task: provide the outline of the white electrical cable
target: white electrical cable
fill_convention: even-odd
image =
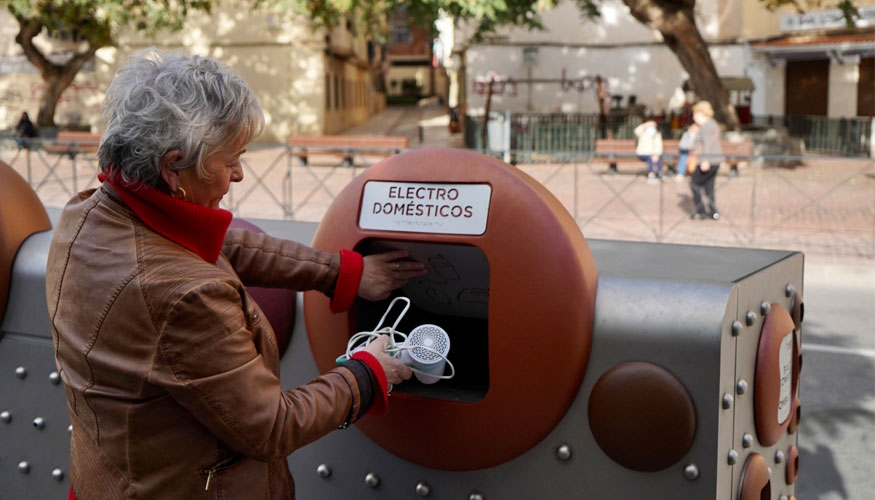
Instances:
[[[393,357],[399,358],[402,351],[415,349],[430,352],[443,359],[450,368],[450,373],[446,375],[436,375],[411,367],[412,371],[433,379],[452,379],[455,374],[455,369],[452,363],[445,354],[429,347],[420,345],[406,345],[408,335],[397,330],[398,325],[410,307],[410,300],[406,297],[396,297],[390,304],[374,330],[358,332],[349,339],[345,354],[340,356],[335,360],[339,364],[344,364],[357,351],[362,349],[381,335],[388,335],[391,343],[385,350]],[[394,305],[399,300],[407,303],[392,326],[382,327],[383,323]],[[402,340],[396,343],[396,335]]]

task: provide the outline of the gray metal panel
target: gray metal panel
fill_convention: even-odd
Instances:
[[[734,283],[794,253],[787,251],[722,247],[600,240],[588,239],[600,276],[626,276],[638,279],[647,279],[677,281],[702,281],[716,283]]]
[[[0,499],[54,499],[65,498],[69,487],[69,417],[67,413],[63,383],[53,384],[50,378],[55,371],[53,347],[50,339],[23,336],[7,333],[0,338],[0,412],[10,412],[11,418],[8,423],[0,421]],[[18,464],[23,461],[28,463],[30,469],[26,474],[19,471]],[[53,479],[52,471],[57,468],[63,473],[60,481]],[[37,428],[33,423],[36,418],[43,418],[43,429]],[[16,371],[20,366],[26,373],[23,378],[16,377]]]
[[[45,286],[45,275],[49,245],[54,231],[46,231],[29,236],[21,245],[13,263],[8,303],[6,313],[0,326],[0,332],[12,332],[51,339],[51,327],[47,314]]]

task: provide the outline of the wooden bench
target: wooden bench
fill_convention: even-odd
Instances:
[[[298,157],[303,165],[308,165],[310,155],[328,155],[342,157],[345,165],[350,167],[355,162],[353,157],[356,153],[367,156],[388,157],[409,148],[410,140],[405,136],[361,136],[324,135],[320,136],[289,136],[287,144],[292,150],[292,154]]]
[[[632,139],[597,139],[595,147],[595,157],[606,159],[609,164],[609,173],[617,173],[617,163],[632,163],[643,164],[636,154],[636,141]],[[722,140],[721,145],[725,158],[725,162],[730,164],[730,175],[737,175],[737,166],[739,162],[749,160],[753,154],[753,141],[742,141],[738,142]],[[663,140],[664,166],[676,166],[677,158],[680,152],[678,140]]]
[[[72,157],[77,154],[86,153],[94,153],[97,151],[101,135],[82,131],[59,131],[57,137],[54,142],[45,144],[44,148],[48,153],[62,154],[66,154]]]

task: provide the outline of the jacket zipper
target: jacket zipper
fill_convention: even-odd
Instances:
[[[244,458],[243,454],[237,454],[219,463],[208,469],[203,470],[202,473],[207,475],[205,487],[205,491],[209,491],[209,490],[213,477],[216,473],[234,466]]]

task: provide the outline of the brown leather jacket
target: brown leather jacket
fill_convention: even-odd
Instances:
[[[71,444],[73,486],[78,499],[195,499],[199,498],[294,499],[294,486],[285,456],[359,416],[362,402],[356,376],[351,369],[337,368],[298,388],[284,391],[280,385],[278,352],[274,332],[241,283],[327,291],[337,277],[338,255],[243,230],[230,230],[217,264],[209,263],[145,226],[108,186],[76,196],[63,211],[51,245],[46,276],[49,313],[52,322],[57,366],[64,382],[73,429]]]

